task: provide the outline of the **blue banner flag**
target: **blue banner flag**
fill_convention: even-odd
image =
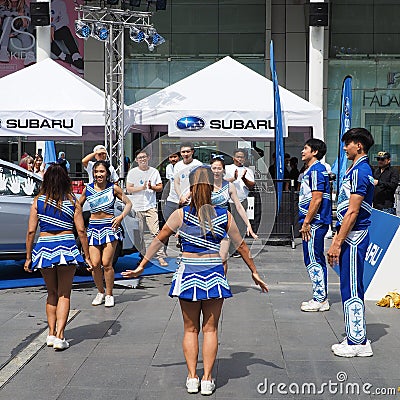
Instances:
[[[274,55],[273,42],[271,39],[270,46],[270,63],[271,75],[273,84],[274,96],[274,115],[275,137],[276,168],[276,180],[284,180],[284,153],[283,130],[282,115],[280,98],[279,91],[278,80],[275,66]],[[276,186],[277,192],[277,213],[279,213],[282,195],[283,181],[278,181]]]
[[[345,152],[343,148],[342,138],[344,134],[349,130],[351,126],[352,110],[352,77],[347,75],[343,82],[342,89],[340,122],[339,135],[338,156],[334,163],[332,167],[332,172],[336,174],[337,178],[337,192],[338,194],[344,176],[347,168],[347,158]]]
[[[56,162],[57,160],[56,154],[55,145],[54,141],[45,141],[45,145],[43,157],[43,161],[45,165],[45,169],[47,169],[50,164]]]

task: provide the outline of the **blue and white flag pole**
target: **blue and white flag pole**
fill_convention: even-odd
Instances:
[[[347,158],[345,152],[343,148],[342,138],[345,133],[349,130],[351,126],[352,110],[352,76],[346,76],[343,82],[342,89],[341,103],[340,120],[339,137],[338,152],[338,156],[334,163],[332,167],[332,172],[336,174],[337,178],[337,192],[338,194],[344,176],[347,168]]]
[[[274,115],[275,137],[276,170],[277,187],[277,213],[279,213],[282,195],[283,184],[282,180],[284,179],[284,152],[283,131],[282,114],[277,74],[275,66],[274,55],[273,42],[271,39],[270,46],[270,63],[271,75],[273,84],[274,98]]]

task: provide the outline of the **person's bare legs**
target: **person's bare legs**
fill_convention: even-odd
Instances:
[[[106,284],[106,295],[113,295],[114,278],[115,276],[113,266],[112,264],[116,247],[117,245],[117,241],[112,241],[114,242],[107,243],[103,245],[101,263],[103,265],[105,282]]]
[[[224,299],[211,299],[202,301],[203,324],[202,323],[203,339],[202,353],[203,357],[204,372],[202,380],[210,381],[212,378],[212,371],[216,358],[218,347],[218,325],[223,303]]]
[[[76,268],[72,265],[62,265],[54,268],[42,269],[41,272],[46,284],[49,294],[46,305],[46,311],[49,327],[49,335],[54,335],[61,339],[64,339],[64,332],[67,321],[70,308],[70,298],[73,279]],[[56,306],[54,306],[54,301],[56,298]]]
[[[57,319],[56,312],[58,300],[57,281],[57,274],[55,268],[41,268],[40,271],[46,285],[47,292],[46,309],[46,313],[49,330],[48,335],[55,336],[56,334],[56,327]]]
[[[93,245],[89,246],[89,251],[91,262],[93,267],[92,272],[92,276],[99,293],[103,293],[105,292],[104,288],[103,279],[103,272],[101,268],[102,256],[102,247],[100,246],[96,246]]]
[[[64,332],[68,317],[70,309],[70,299],[73,280],[74,275],[76,270],[76,266],[70,265],[68,266],[60,266],[56,267],[57,269],[58,291],[58,301],[56,315],[57,313],[57,338],[64,339]]]
[[[198,341],[198,337],[200,329],[200,323],[201,301],[191,302],[193,301],[186,301],[179,299],[180,303],[184,325],[184,335],[182,343],[183,352],[186,360],[188,371],[188,378],[194,378],[198,377],[196,371],[198,359],[199,346]]]

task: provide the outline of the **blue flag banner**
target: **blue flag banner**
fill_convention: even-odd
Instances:
[[[281,105],[279,91],[278,80],[275,66],[274,55],[273,42],[271,39],[270,46],[270,63],[271,75],[273,84],[274,98],[274,115],[275,137],[276,168],[276,180],[284,180],[284,152],[283,131],[283,127]],[[277,187],[277,213],[279,213],[282,195],[283,182],[277,182],[276,189]]]
[[[45,146],[44,150],[43,159],[45,165],[45,169],[47,169],[50,164],[56,162],[57,160],[56,154],[55,145],[54,141],[45,141]]]
[[[343,148],[342,138],[345,132],[349,130],[351,126],[352,110],[352,77],[347,75],[343,82],[342,88],[341,105],[341,111],[340,120],[338,156],[334,163],[332,167],[332,172],[336,174],[337,178],[337,192],[338,194],[344,176],[347,168],[347,158],[345,152]]]

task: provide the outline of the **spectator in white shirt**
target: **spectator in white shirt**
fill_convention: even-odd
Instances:
[[[235,163],[226,166],[226,174],[224,178],[226,180],[233,183],[236,189],[239,200],[245,210],[247,210],[248,202],[247,204],[247,199],[249,192],[255,185],[254,172],[249,168],[244,166],[246,159],[246,150],[242,149],[236,149],[233,154],[233,162]],[[232,198],[230,201],[231,212],[234,219],[243,238],[245,237],[247,228],[246,224],[239,214],[234,204]],[[235,257],[240,257],[239,253],[231,246],[230,252]]]
[[[96,161],[105,160],[109,157],[105,145],[98,145],[94,147],[93,152],[87,155],[82,159],[82,163],[84,167],[88,174],[89,184],[93,182],[94,179],[93,174],[93,167]],[[118,183],[119,178],[117,173],[112,165],[109,165],[109,169],[111,174],[110,178],[110,182],[114,183]],[[93,158],[97,160],[93,162]]]
[[[189,174],[195,167],[203,164],[198,160],[193,158],[194,152],[194,146],[190,143],[183,143],[180,147],[180,154],[182,159],[175,164],[174,169],[174,185],[170,185],[170,191],[166,203],[164,214],[166,221],[170,215],[180,206],[188,204],[190,196]]]
[[[138,150],[135,155],[135,160],[139,166],[129,170],[126,180],[126,188],[128,193],[131,194],[130,198],[140,225],[140,231],[144,233],[144,221],[154,238],[159,232],[159,222],[156,195],[156,192],[161,192],[163,188],[160,174],[158,170],[149,166],[149,162],[150,158],[148,153],[144,150]],[[167,266],[168,264],[165,259],[165,252],[163,248],[157,252],[157,256],[160,266]]]

